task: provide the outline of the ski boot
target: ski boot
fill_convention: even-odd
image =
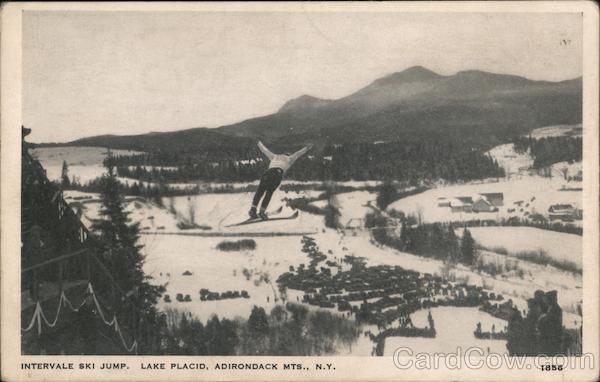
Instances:
[[[255,207],[253,207],[249,210],[248,214],[251,220],[252,219],[258,219],[259,217],[259,215],[258,215]]]
[[[259,213],[259,217],[263,220],[267,220],[269,219],[267,214],[265,210],[261,210]]]

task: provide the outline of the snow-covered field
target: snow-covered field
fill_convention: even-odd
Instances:
[[[582,295],[582,279],[581,275],[551,267],[546,266],[487,251],[479,251],[479,259],[485,263],[505,267],[509,265],[512,270],[494,278],[490,277],[481,281],[486,285],[493,285],[492,289],[500,291],[514,300],[517,299],[517,304],[521,309],[525,309],[525,299],[530,298],[528,294],[532,289],[549,290],[557,290],[561,306],[563,310],[563,325],[570,327],[574,327],[581,322],[581,317],[573,313],[577,312],[577,305],[581,303]],[[519,271],[523,272],[521,276]]]
[[[324,227],[324,217],[301,212],[296,220],[269,222],[232,228],[225,226],[245,219],[252,197],[252,193],[240,192],[163,198],[164,208],[144,199],[126,198],[132,220],[141,223],[143,251],[146,255],[145,271],[155,277],[156,282],[165,283],[172,302],[160,301],[161,307],[174,307],[192,312],[203,320],[214,314],[230,318],[248,316],[253,305],[272,308],[280,296],[275,280],[282,273],[309,260],[301,250],[301,234],[310,233],[321,250],[334,260],[347,255],[364,256],[368,265],[396,265],[419,272],[450,276],[501,294],[510,299],[521,309],[526,309],[526,301],[536,289],[557,290],[559,303],[563,308],[563,323],[570,328],[581,322],[581,317],[573,314],[581,300],[581,276],[523,261],[518,262],[525,275],[509,273],[493,277],[460,265],[448,271],[441,261],[405,253],[374,243],[368,231],[337,231]],[[547,211],[549,205],[559,203],[581,204],[581,191],[559,191],[565,182],[558,177],[546,178],[519,175],[499,182],[443,186],[395,202],[389,207],[409,213],[421,213],[424,221],[440,221],[496,218],[513,215],[506,210],[515,207],[514,202],[524,200],[519,214]],[[438,332],[437,339],[390,338],[386,343],[386,355],[400,344],[409,344],[414,349],[443,351],[461,345],[458,339],[464,339],[470,345],[478,344],[472,333],[477,322],[481,320],[484,330],[491,330],[489,323],[495,320],[485,313],[461,308],[437,308],[432,310]],[[569,259],[581,261],[581,237],[544,231],[528,234],[520,227],[509,227],[518,231],[498,234],[503,227],[472,229],[474,238],[486,246],[504,246],[510,251],[531,250],[540,247],[558,258],[569,255]],[[448,207],[437,207],[437,198],[470,195],[481,192],[504,192],[504,206],[496,213],[452,213]],[[375,192],[353,191],[336,195],[343,225],[351,219],[362,219],[371,209],[365,205],[375,200]],[[98,216],[98,194],[70,191],[65,193],[67,200],[83,210],[85,224],[89,226]],[[284,198],[317,197],[322,191],[283,192],[279,190],[273,195],[270,210],[283,206],[282,217],[292,212],[285,204]],[[257,244],[255,251],[223,252],[216,248],[220,241],[252,238]],[[201,301],[198,294],[202,287],[212,292],[247,291],[250,297],[215,301]],[[370,355],[372,343],[362,335],[352,349],[340,349],[340,354]],[[80,176],[86,172],[94,173],[101,166],[102,156],[84,166],[70,165],[71,176]],[[504,341],[488,341],[481,348],[504,352]],[[506,256],[485,252],[482,257],[488,262],[506,262]],[[427,310],[412,314],[414,325],[425,326]],[[46,159],[57,168],[59,177],[63,159],[52,157]],[[200,228],[183,230],[178,223],[192,221]],[[177,293],[190,294],[191,302],[177,302]],[[301,300],[301,294],[290,290],[287,296],[288,301]],[[369,182],[345,182],[355,187],[370,186]],[[461,321],[443,318],[461,316]],[[504,326],[498,321],[495,329],[500,330]],[[222,237],[218,235],[239,235],[235,237]],[[514,235],[521,235],[519,240],[513,240]],[[294,236],[275,236],[287,233]],[[182,275],[187,270],[191,275]]]
[[[239,238],[208,237],[142,234],[141,243],[147,256],[144,270],[161,283],[167,283],[167,292],[173,302],[160,302],[161,307],[173,307],[189,311],[204,319],[214,314],[224,317],[247,317],[253,305],[262,306],[269,310],[276,304],[275,297],[280,297],[275,281],[280,274],[302,263],[307,263],[308,259],[301,251],[301,236],[269,237],[253,237],[257,245],[255,251],[223,252],[215,248],[221,240],[234,240]],[[256,225],[255,232],[280,232],[295,229],[310,229],[318,232],[313,235],[322,251],[338,258],[348,255],[363,256],[369,265],[388,264],[434,274],[443,274],[443,265],[441,261],[420,257],[373,244],[367,232],[346,233],[324,228],[322,216],[301,214],[299,226],[292,227],[270,222]],[[451,271],[456,278],[504,294],[506,298],[510,298],[523,310],[526,306],[526,300],[535,289],[557,289],[560,303],[564,310],[564,323],[569,326],[581,320],[579,316],[571,314],[581,299],[581,290],[575,287],[582,283],[573,276],[564,275],[560,279],[550,270],[545,273],[541,267],[535,278],[495,278],[477,273],[465,267],[460,266]],[[183,210],[191,200],[198,206],[198,217],[207,221],[244,208],[248,195],[244,194],[201,195],[188,201],[186,197],[175,198]],[[152,232],[183,232],[177,228],[178,218],[166,210],[146,201],[130,200],[128,206],[133,220],[142,222],[142,227]],[[202,287],[214,292],[239,291],[246,290],[251,298],[214,301],[199,301],[199,291]],[[370,355],[371,347],[368,339],[360,337],[359,344],[353,345],[351,354],[348,349],[340,350],[340,354]],[[344,207],[350,210],[364,202],[363,198],[340,197],[340,203],[347,203]],[[96,218],[98,202],[84,203],[86,218]],[[174,299],[178,293],[189,294],[192,302],[179,302]],[[287,295],[288,301],[301,300],[301,294],[290,290]],[[277,193],[272,205],[277,206],[285,194]],[[67,193],[67,196],[82,197],[84,193]],[[248,280],[243,273],[245,267],[251,273]],[[192,275],[182,275],[186,271],[190,271]]]
[[[496,333],[505,329],[507,322],[480,311],[476,308],[438,307],[431,309],[431,314],[435,324],[436,338],[402,337],[387,337],[385,343],[384,356],[393,356],[395,351],[399,348],[409,348],[414,354],[421,353],[456,353],[459,347],[463,352],[472,347],[477,347],[485,354],[492,353],[507,354],[506,340],[487,340],[475,338],[473,333],[479,321],[482,326],[482,331],[490,333],[494,324]],[[411,315],[411,320],[416,327],[424,327],[428,325],[427,316],[428,310],[419,310]],[[407,355],[406,351],[402,354]]]
[[[226,194],[208,194],[163,198],[163,204],[170,210],[175,210],[178,220],[189,222],[192,216],[195,223],[202,226],[211,227],[211,231],[234,233],[245,232],[259,232],[314,233],[318,227],[323,225],[323,217],[307,214],[300,214],[298,218],[291,220],[284,220],[234,227],[226,227],[247,219],[253,195],[252,193],[228,193]],[[299,193],[277,191],[274,195],[269,206],[269,211],[273,211],[283,206],[282,212],[273,218],[289,216],[294,212],[287,207],[282,199],[286,197],[298,197]],[[197,230],[187,230],[192,233]],[[309,195],[317,192],[308,192]]]
[[[125,197],[126,209],[130,213],[130,217],[133,222],[139,222],[141,231],[144,232],[155,232],[178,231],[177,225],[178,221],[174,216],[164,209],[151,202],[141,199],[133,197]],[[81,208],[83,212],[82,221],[88,228],[91,227],[93,220],[100,218],[99,214],[100,200],[98,194],[78,192],[79,191],[67,191],[65,194],[65,200],[71,204],[73,208]],[[73,200],[73,197],[79,197],[86,194],[91,196],[91,199]]]
[[[488,248],[498,247],[502,247],[513,253],[521,251],[536,251],[543,250],[549,256],[557,260],[565,260],[576,263],[581,268],[582,260],[582,237],[578,235],[564,233],[545,230],[529,227],[471,227],[469,230],[476,242]]]
[[[554,204],[572,204],[582,209],[582,191],[560,191],[566,182],[558,177],[522,176],[509,179],[501,179],[497,182],[441,186],[394,202],[388,208],[409,214],[420,215],[423,222],[439,222],[494,219],[507,218],[514,216],[524,217],[526,212],[530,214],[536,213],[547,215],[548,208]],[[450,207],[437,205],[440,198],[450,199],[463,196],[474,197],[481,193],[503,193],[504,199],[504,205],[498,208],[498,212],[453,212]],[[515,210],[509,213],[508,209]],[[573,224],[582,223],[577,221]],[[516,204],[522,202],[521,206]]]
[[[572,177],[576,175],[582,171],[582,162],[567,163],[569,162],[559,162],[551,166],[552,176],[564,177],[565,172],[568,177]],[[581,182],[570,182],[566,185],[573,187],[577,186],[582,187]]]
[[[160,307],[174,307],[191,312],[204,321],[214,314],[230,318],[239,317],[247,318],[255,304],[269,310],[274,307],[280,295],[275,281],[280,274],[288,271],[290,265],[295,267],[302,263],[307,263],[307,258],[301,251],[301,237],[295,236],[281,237],[255,238],[257,249],[253,251],[225,252],[216,249],[217,244],[228,238],[212,237],[144,236],[142,241],[149,256],[145,265],[145,271],[162,283],[167,283],[167,292],[174,302],[168,303],[161,301]],[[251,295],[249,299],[240,298],[215,301],[201,301],[199,293],[200,288],[206,288],[213,292],[240,291],[245,290]],[[187,294],[191,295],[191,302],[179,302],[174,299],[177,293]],[[298,295],[288,292],[288,300],[296,303]],[[245,268],[251,273],[249,279],[243,274]],[[182,275],[187,270],[193,274],[189,276]],[[266,275],[269,281],[263,281]]]
[[[275,305],[275,296],[279,295],[275,281],[280,274],[288,271],[290,265],[297,266],[302,263],[307,263],[308,259],[301,251],[301,235],[274,237],[253,237],[258,247],[255,251],[225,252],[215,249],[218,243],[225,240],[237,240],[241,237],[178,236],[204,230],[180,230],[177,226],[179,219],[166,209],[146,201],[126,199],[132,221],[141,223],[142,233],[154,233],[140,236],[146,258],[145,271],[161,284],[167,283],[167,293],[174,302],[168,303],[161,301],[163,307],[171,306],[191,311],[204,320],[213,314],[233,318],[237,316],[247,317],[253,305],[271,308]],[[200,196],[174,198],[175,205],[179,205],[184,209],[191,203],[198,207],[198,217],[201,222],[212,223],[213,218],[217,223],[229,215],[243,221],[245,215],[238,216],[237,211],[251,198],[250,194],[209,194]],[[287,225],[274,222],[261,223],[262,228],[248,226],[242,232],[266,232],[270,229],[273,233],[286,232],[314,232],[316,226],[322,226],[322,216],[302,215],[295,221],[291,220]],[[214,301],[199,301],[199,291],[202,287],[214,292],[225,292],[229,290],[247,290],[251,299],[237,299]],[[98,195],[69,191],[64,194],[69,202],[75,197],[90,196],[92,201],[80,205],[84,210],[84,223],[89,226],[92,220],[98,218]],[[189,294],[193,302],[179,302],[175,300],[177,293]],[[243,228],[227,229],[221,227],[221,232],[238,233]],[[244,268],[253,273],[248,281],[243,273]],[[297,301],[292,291],[288,297],[290,301]],[[182,274],[186,271],[193,272],[189,277]],[[274,205],[281,204],[281,200],[275,200]],[[269,277],[269,282],[264,281],[265,274]],[[262,276],[263,282],[255,283]],[[214,232],[220,228],[215,225]]]
[[[342,226],[347,227],[364,226],[364,218],[367,213],[373,211],[367,204],[367,203],[376,201],[376,193],[367,191],[355,191],[353,192],[349,192],[337,194],[335,198],[340,215],[339,219]],[[310,203],[316,207],[323,208],[327,206],[328,202],[327,200],[320,200]]]
[[[487,152],[488,155],[495,159],[500,166],[505,169],[505,174],[508,176],[525,172],[533,165],[533,159],[528,154],[518,153],[514,150],[514,145],[511,143],[497,146]]]
[[[355,192],[343,193],[336,195],[336,198],[339,206],[340,218],[340,223],[345,226],[352,225],[354,221],[363,219],[368,212],[372,212],[371,208],[367,206],[367,202],[374,202],[377,196],[375,192],[360,191]]]

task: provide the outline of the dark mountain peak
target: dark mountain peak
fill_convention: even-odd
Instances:
[[[380,85],[395,84],[409,82],[421,81],[434,79],[444,77],[422,66],[414,66],[400,72],[396,72],[379,79],[372,84]]]
[[[418,65],[417,66],[413,66],[408,68],[401,72],[399,72],[400,74],[416,76],[437,77],[441,76],[440,75],[422,66]]]
[[[578,78],[560,82],[531,81],[523,77],[472,70],[461,71],[452,75],[441,75],[421,66],[415,66],[381,78],[352,94],[336,100],[330,100],[304,95],[290,100],[281,107],[278,113],[257,117],[215,129],[198,128],[174,132],[154,133],[137,136],[108,136],[79,140],[78,145],[108,146],[143,151],[158,150],[166,146],[173,148],[182,146],[191,151],[218,150],[225,153],[224,147],[236,150],[254,146],[253,140],[259,137],[269,142],[296,145],[300,142],[336,141],[385,140],[394,139],[413,132],[426,135],[448,127],[470,136],[484,133],[476,129],[487,129],[485,134],[497,137],[506,129],[525,131],[546,125],[581,123],[581,97],[582,79]]]
[[[328,104],[332,101],[315,97],[308,95],[303,95],[288,101],[280,108],[278,112],[283,113],[289,112],[304,111],[311,109],[317,108]]]

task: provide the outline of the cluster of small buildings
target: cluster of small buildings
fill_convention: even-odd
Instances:
[[[465,212],[469,213],[474,212],[476,213],[481,212],[494,212],[498,211],[498,207],[504,206],[504,198],[503,193],[481,193],[474,196],[461,196],[450,198],[442,197],[438,198],[438,207],[449,207],[452,212]]]
[[[548,215],[551,220],[557,219],[569,221],[575,219],[580,221],[583,217],[583,209],[579,208],[572,204],[554,204],[549,207],[548,211]]]

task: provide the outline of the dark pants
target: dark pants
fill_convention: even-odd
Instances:
[[[273,193],[279,185],[282,179],[283,174],[283,170],[279,168],[270,168],[265,171],[261,177],[259,185],[252,202],[253,207],[257,206],[264,194],[261,206],[261,209],[264,210],[267,208]]]

